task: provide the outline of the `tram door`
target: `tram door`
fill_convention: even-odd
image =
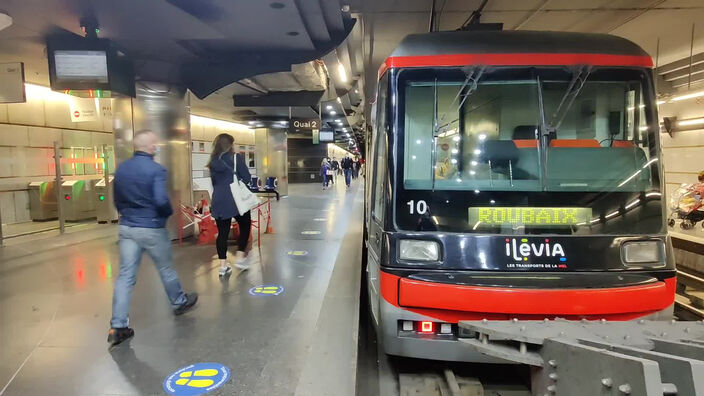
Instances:
[[[387,75],[379,83],[379,93],[377,97],[376,109],[377,111],[376,124],[372,138],[372,170],[370,187],[371,193],[369,197],[368,238],[367,275],[371,310],[375,323],[379,323],[379,301],[380,297],[379,278],[379,271],[381,263],[385,218],[385,197],[387,193],[386,188],[388,178],[387,171],[388,166],[387,133],[388,129],[387,116]]]

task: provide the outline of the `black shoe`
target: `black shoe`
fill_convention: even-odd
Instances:
[[[174,309],[174,314],[176,315],[180,315],[188,311],[192,308],[193,308],[196,303],[198,299],[198,295],[195,291],[190,293],[186,293],[186,296],[187,300],[183,305],[178,308]]]
[[[124,341],[129,339],[134,336],[134,329],[127,327],[122,328],[112,328],[110,329],[107,341],[113,346],[120,344]]]

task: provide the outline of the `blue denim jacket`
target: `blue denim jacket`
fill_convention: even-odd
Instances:
[[[164,228],[169,216],[173,215],[173,211],[166,188],[167,171],[163,166],[155,162],[152,155],[144,152],[137,151],[132,158],[120,164],[115,173],[114,180],[114,199],[115,205],[120,215],[120,224],[126,226],[148,228]]]

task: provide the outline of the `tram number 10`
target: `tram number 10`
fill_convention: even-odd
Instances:
[[[425,214],[428,210],[428,204],[423,200],[416,201],[412,200],[411,200],[406,203],[409,207],[409,212],[412,216],[414,213],[420,214]],[[415,209],[415,213],[414,212],[414,208]]]

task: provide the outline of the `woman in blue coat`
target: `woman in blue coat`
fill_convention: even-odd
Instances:
[[[230,189],[230,184],[237,178],[248,185],[251,180],[251,176],[243,156],[234,153],[234,138],[228,134],[219,134],[213,142],[213,148],[208,165],[210,171],[213,190],[211,208],[211,213],[217,224],[218,234],[216,241],[216,247],[220,263],[219,275],[223,276],[231,273],[232,269],[227,263],[227,247],[232,218],[236,219],[240,230],[234,266],[243,271],[249,269],[248,258],[246,251],[251,228],[251,212],[239,213]]]
[[[330,169],[327,160],[327,158],[323,158],[321,165],[321,174],[323,182],[323,190],[326,190],[328,186],[328,169]]]

